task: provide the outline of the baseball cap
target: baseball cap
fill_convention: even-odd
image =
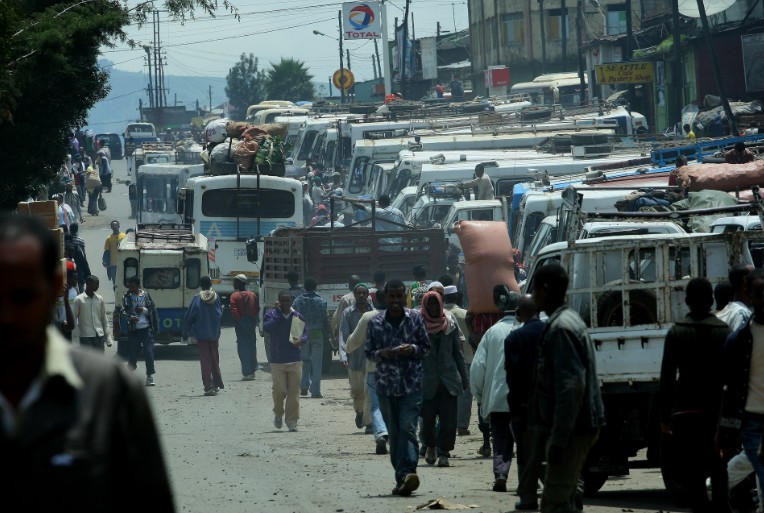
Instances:
[[[246,275],[242,274],[239,274],[235,276],[234,279],[241,281],[241,282],[246,284],[248,281],[248,279]]]

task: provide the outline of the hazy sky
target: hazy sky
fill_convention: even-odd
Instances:
[[[166,54],[165,75],[192,75],[225,77],[229,69],[238,59],[242,52],[251,52],[260,59],[261,67],[268,68],[268,62],[278,62],[281,57],[299,59],[305,62],[317,81],[325,81],[339,66],[338,44],[336,40],[313,34],[314,29],[333,37],[338,37],[338,11],[343,3],[305,0],[283,0],[279,2],[268,2],[261,0],[233,0],[241,16],[240,22],[221,10],[215,19],[204,17],[189,21],[185,25],[170,21],[167,13],[160,13],[162,46]],[[416,37],[435,36],[436,22],[440,21],[442,31],[463,30],[468,26],[467,0],[412,0],[410,9],[413,16]],[[372,58],[374,43],[369,41],[344,41],[345,48],[350,50],[351,67],[357,81],[373,79]],[[114,49],[104,49],[103,56],[114,62],[116,68],[128,71],[145,71],[145,52],[141,49],[132,50],[121,45]],[[387,0],[389,35],[392,40],[394,18],[403,19],[405,0]],[[128,27],[128,36],[149,45],[153,40],[153,26],[149,23],[142,28]],[[137,0],[129,0],[129,4],[134,5]]]

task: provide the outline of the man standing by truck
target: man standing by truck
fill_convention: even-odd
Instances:
[[[728,326],[710,312],[713,302],[713,290],[709,281],[703,278],[694,278],[687,284],[685,301],[690,309],[689,314],[670,329],[666,336],[660,376],[660,407],[661,431],[670,438],[672,445],[676,450],[674,465],[678,473],[686,479],[688,497],[693,513],[719,513],[730,512],[726,468],[715,447],[715,437],[722,392],[721,376],[718,370],[718,362],[722,360],[724,342],[729,332]],[[709,502],[704,478],[711,474],[713,502]]]
[[[600,429],[605,423],[604,410],[597,377],[594,348],[588,336],[586,325],[578,314],[564,302],[569,280],[563,267],[558,264],[548,264],[539,268],[533,276],[532,289],[533,299],[539,310],[548,313],[548,322],[540,341],[534,387],[530,403],[529,427],[536,431],[534,451],[545,451],[547,464],[541,506],[541,513],[573,512],[578,510],[574,505],[578,482],[589,451],[598,438]]]
[[[260,306],[257,296],[254,292],[246,290],[247,276],[243,274],[237,274],[234,279],[234,286],[236,290],[230,297],[231,312],[234,319],[238,353],[241,364],[242,380],[247,381],[254,380],[258,365],[256,347],[256,330]]]
[[[320,386],[321,379],[325,336],[330,333],[330,324],[326,301],[317,294],[317,281],[312,278],[307,278],[304,285],[307,291],[295,300],[292,306],[297,311],[305,318],[308,337],[308,345],[302,350],[303,370],[300,395],[307,396],[309,390],[312,398],[323,398]]]

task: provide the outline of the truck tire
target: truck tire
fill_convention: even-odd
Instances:
[[[609,137],[608,134],[602,133],[575,133],[570,136],[571,145],[576,146],[608,145],[609,141]]]
[[[684,477],[683,473],[677,464],[677,459],[673,445],[672,436],[668,435],[662,433],[660,447],[661,451],[660,460],[660,468],[665,487],[675,504],[679,507],[687,507],[689,503],[688,487]]]
[[[630,299],[630,316],[632,325],[645,324],[653,324],[657,323],[657,302],[655,297],[651,293],[641,290],[632,290],[629,295]],[[597,306],[597,316],[598,326],[623,326],[622,297],[621,291],[612,291],[604,294],[598,299]]]

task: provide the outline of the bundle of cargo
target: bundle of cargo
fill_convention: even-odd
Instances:
[[[470,324],[472,344],[476,345],[487,330],[501,318],[502,314],[493,302],[493,290],[496,285],[505,285],[513,292],[519,292],[519,287],[516,281],[514,269],[513,252],[507,229],[506,223],[487,221],[461,221],[455,224],[454,230],[458,237],[464,254],[465,268],[465,277],[469,299],[468,318]]]
[[[20,215],[36,217],[46,226],[50,229],[51,233],[56,241],[58,257],[61,261],[62,271],[65,276],[66,270],[66,262],[64,248],[64,232],[62,228],[58,227],[58,206],[57,202],[53,200],[45,201],[19,202],[17,206],[17,213]]]
[[[285,157],[288,149],[284,139],[288,126],[284,124],[251,125],[245,122],[241,122],[219,119],[209,123],[205,133],[208,143],[206,152],[201,155],[206,165],[206,172],[215,175],[242,173],[256,173],[277,176],[285,176]]]
[[[703,190],[731,191],[748,189],[756,185],[764,185],[764,161],[758,160],[743,164],[698,164],[690,166],[682,166],[676,171],[677,183],[682,189],[695,192]]]

